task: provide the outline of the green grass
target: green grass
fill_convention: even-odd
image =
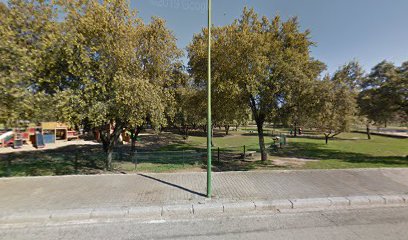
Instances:
[[[289,145],[277,154],[277,156],[294,157],[321,160],[317,162],[308,162],[304,168],[321,169],[354,168],[392,167],[408,167],[408,139],[401,139],[378,136],[372,136],[372,140],[367,140],[365,134],[351,133],[343,133],[334,139],[330,139],[328,145],[325,144],[323,139],[303,138],[289,138]]]
[[[213,158],[214,171],[244,171],[264,169],[288,169],[292,168],[321,169],[392,167],[408,167],[408,139],[402,139],[378,136],[372,136],[373,140],[366,140],[366,134],[350,133],[342,133],[326,145],[323,138],[307,137],[288,138],[288,145],[276,152],[269,151],[270,160],[283,157],[315,159],[320,161],[310,161],[303,165],[295,167],[291,166],[276,166],[273,161],[262,162],[258,161],[243,161],[242,154],[244,144],[247,151],[259,151],[257,134],[246,131],[231,131],[231,135],[224,136],[222,131],[216,131],[214,139]],[[57,149],[31,152],[24,152],[0,155],[0,176],[32,176],[55,175],[84,174],[94,174],[103,173],[105,155],[102,151],[101,146],[89,145],[82,146],[69,146]],[[121,157],[116,154],[114,164],[115,172],[167,172],[190,171],[201,171],[205,170],[206,157],[205,156],[206,140],[205,133],[197,136],[190,136],[187,141],[182,141],[180,136],[176,135],[165,136],[177,139],[171,144],[166,144],[159,146],[153,150],[148,147],[143,150],[152,152],[138,155],[138,164],[136,170],[133,160],[130,156],[128,146],[121,149],[124,153]],[[266,146],[270,146],[273,141],[271,136],[265,136]],[[220,161],[216,158],[220,147]],[[7,164],[7,159],[11,160],[11,165]],[[74,153],[78,153],[76,159]],[[190,154],[188,150],[193,150]]]
[[[353,133],[343,133],[334,138],[329,140],[327,146],[322,136],[306,137],[288,138],[288,145],[276,152],[270,152],[271,159],[282,157],[291,157],[312,159],[320,161],[307,162],[302,168],[313,169],[330,169],[353,168],[397,167],[408,167],[408,139],[402,139],[378,136],[372,136],[372,140],[367,140],[365,134]],[[215,145],[214,151],[219,147],[222,149],[234,151],[236,149],[241,152],[244,144],[247,150],[259,150],[257,134],[250,134],[243,132],[233,132],[234,136],[219,137],[215,137],[213,141]],[[189,137],[189,139],[185,146],[196,148],[206,146],[206,137]],[[238,170],[249,170],[258,169],[262,165],[252,163]],[[266,145],[270,146],[272,142],[272,137],[266,135],[265,140]]]

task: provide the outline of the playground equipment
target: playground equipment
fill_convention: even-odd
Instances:
[[[54,143],[61,140],[66,141],[74,139],[78,139],[78,133],[75,131],[70,131],[68,125],[58,122],[42,122],[41,124],[42,132],[43,136],[44,134],[44,142],[45,144],[50,143]]]
[[[14,132],[12,131],[8,131],[0,135],[0,146],[4,147],[11,146],[12,146],[12,145],[14,141]]]
[[[46,144],[52,144],[58,141],[68,141],[74,139],[78,139],[78,133],[75,131],[68,131],[69,127],[66,124],[57,122],[41,122],[40,126],[34,127],[29,129],[30,135],[30,139],[34,146],[38,148],[42,147]]]
[[[0,132],[0,147],[11,147],[18,148],[22,147],[22,145],[27,143],[39,148],[43,147],[47,144],[56,143],[56,141],[66,141],[79,138],[77,131],[69,131],[67,125],[63,123],[53,122],[43,122],[39,125],[41,126],[22,128],[15,128],[4,133]]]
[[[29,142],[29,133],[23,128],[17,128],[12,130],[11,130],[4,133],[0,135],[0,147],[8,147],[21,148],[23,144]]]

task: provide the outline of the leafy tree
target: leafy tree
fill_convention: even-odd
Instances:
[[[396,103],[398,106],[398,110],[397,110],[400,116],[400,119],[406,123],[408,123],[408,61],[402,63],[400,67],[396,70],[399,75],[398,80],[393,83],[393,86],[395,93],[394,93],[397,100],[396,99]]]
[[[232,24],[227,26],[215,28],[213,36],[214,45],[212,50],[213,72],[214,98],[217,102],[216,94],[219,90],[222,96],[228,96],[235,101],[234,105],[244,109],[249,107],[257,126],[261,155],[263,161],[267,160],[267,154],[265,146],[263,131],[264,123],[276,117],[278,111],[281,104],[286,102],[289,95],[285,93],[293,79],[299,79],[298,84],[302,84],[302,79],[315,77],[315,72],[309,70],[314,61],[309,54],[309,48],[313,44],[309,39],[309,31],[301,32],[296,17],[283,23],[278,15],[271,21],[264,16],[261,20],[253,9],[245,8],[241,17]],[[205,40],[209,37],[205,28],[200,34],[195,35],[193,41],[188,48],[190,62],[189,63],[193,77],[202,84],[206,83],[205,72],[207,66],[205,61],[206,55],[205,49],[206,45]],[[217,110],[226,111],[222,108]]]
[[[374,67],[369,75],[364,80],[362,84],[362,90],[359,95],[358,99],[358,103],[361,114],[366,118],[368,123],[372,123],[378,125],[387,125],[388,122],[399,116],[406,119],[407,113],[407,99],[408,99],[406,69],[407,64],[403,63],[401,67],[397,68],[390,62],[383,61]],[[367,126],[367,131],[369,131],[369,126]]]
[[[325,76],[323,80],[317,83],[315,88],[316,94],[319,98],[319,100],[313,113],[316,120],[312,126],[316,127],[320,131],[324,134],[326,143],[328,143],[329,139],[343,132],[348,130],[355,119],[356,109],[356,95],[350,88],[349,79],[342,77],[338,74],[335,74],[333,78]]]
[[[146,111],[144,117],[145,121],[157,128],[167,124],[167,120],[171,121],[174,117],[176,112],[176,104],[175,97],[179,87],[185,86],[185,78],[181,63],[178,59],[183,53],[177,48],[176,39],[171,32],[165,25],[165,21],[159,18],[153,17],[151,22],[143,27],[139,44],[139,50],[138,55],[141,61],[142,72],[145,78],[150,80],[152,84],[157,85],[160,89],[160,104],[164,109],[161,116],[158,119],[154,112]],[[131,132],[132,146],[132,152],[134,152],[136,138],[141,129],[143,123],[139,124],[132,124],[128,127],[133,130]]]
[[[206,101],[203,100],[206,98],[206,90],[200,90],[191,85],[180,89],[180,94],[177,102],[179,103],[179,111],[177,115],[177,119],[176,124],[179,124],[183,130],[184,138],[188,138],[188,132],[190,127],[205,126],[206,124]]]
[[[294,130],[294,136],[297,137],[297,127],[313,125],[314,121],[312,112],[316,111],[316,107],[319,97],[318,98],[319,93],[314,91],[315,90],[316,82],[320,74],[326,67],[321,61],[311,61],[309,65],[304,65],[304,72],[308,71],[308,74],[300,75],[294,78],[283,87],[282,96],[283,101],[281,101],[276,121],[284,123],[289,126],[293,126]]]
[[[129,3],[124,0],[112,0],[102,1],[92,0],[90,1],[68,1],[62,3],[65,12],[65,16],[60,44],[54,65],[48,66],[49,72],[56,77],[42,83],[42,87],[60,100],[61,110],[70,121],[79,123],[86,119],[93,126],[99,128],[104,149],[107,153],[106,168],[111,168],[112,155],[114,147],[120,135],[125,128],[136,128],[142,126],[147,120],[155,126],[166,124],[165,111],[168,103],[172,98],[172,69],[174,62],[181,53],[176,46],[174,36],[166,29],[164,20],[156,18],[146,25],[137,17],[135,12],[129,9]]]
[[[43,96],[36,95],[38,94],[37,84],[40,74],[47,59],[44,58],[48,51],[52,51],[58,32],[58,26],[55,20],[56,16],[56,11],[53,5],[46,1],[24,0],[10,0],[7,6],[3,4],[0,5],[0,122],[4,123],[9,126],[15,125],[17,121],[32,119],[36,113],[37,117],[40,112],[44,110],[41,105],[36,105]]]
[[[345,65],[337,71],[332,78],[325,76],[324,79],[316,84],[315,92],[319,99],[314,111],[315,123],[311,126],[314,126],[324,134],[326,143],[327,144],[329,139],[349,129],[351,125],[355,120],[356,110],[356,100],[358,84],[361,80],[363,76],[363,72],[360,66],[356,62],[352,62]]]

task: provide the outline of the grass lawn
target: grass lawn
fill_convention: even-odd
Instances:
[[[401,139],[377,136],[372,136],[373,140],[366,140],[366,135],[357,133],[344,133],[329,141],[327,146],[323,138],[307,137],[288,138],[288,144],[276,152],[269,149],[270,160],[266,162],[258,161],[259,154],[252,159],[242,159],[243,145],[247,151],[259,151],[257,132],[239,131],[230,131],[231,135],[225,136],[222,131],[217,130],[214,134],[213,163],[213,171],[243,171],[265,169],[328,169],[351,168],[396,167],[408,167],[408,139]],[[198,133],[184,141],[178,134],[166,134],[142,137],[143,146],[139,146],[137,156],[137,168],[129,153],[129,146],[119,147],[121,154],[115,154],[114,168],[116,173],[147,172],[169,172],[192,171],[206,171],[206,139],[205,134]],[[0,154],[0,176],[27,176],[50,175],[88,174],[98,174],[103,173],[103,160],[105,156],[100,145],[73,145],[60,148],[38,151]],[[302,164],[277,164],[282,159],[294,160]],[[268,135],[264,139],[267,146],[273,144],[272,136]]]
[[[372,140],[367,140],[365,134],[353,133],[342,133],[334,139],[331,139],[326,146],[323,139],[303,138],[290,138],[288,146],[275,155],[281,157],[290,157],[314,159],[321,161],[309,162],[303,167],[314,169],[327,169],[350,168],[396,167],[408,167],[408,139],[402,139],[378,136],[372,136]]]
[[[355,133],[342,133],[335,138],[329,140],[329,144],[326,145],[324,139],[318,136],[310,137],[295,137],[288,138],[288,145],[276,152],[269,151],[270,159],[291,158],[307,159],[319,160],[317,161],[307,161],[298,168],[309,169],[330,169],[353,168],[397,167],[408,167],[408,139],[402,139],[378,136],[372,136],[372,140],[367,140],[365,134]],[[251,134],[246,131],[242,131],[236,132],[232,131],[232,136],[215,137],[213,141],[215,146],[213,152],[217,153],[217,146],[222,150],[231,151],[243,151],[243,145],[246,145],[246,150],[250,151],[255,150],[259,151],[258,140],[256,133]],[[230,166],[225,168],[228,170],[244,170],[285,168],[285,169],[295,168],[291,166],[278,166],[273,164],[273,161],[264,163],[260,162],[251,162],[238,166],[234,167],[235,161],[223,163]],[[206,138],[202,137],[192,136],[186,143],[175,146],[168,146],[165,148],[181,149],[185,148],[190,149],[201,148],[205,148],[206,144]],[[273,141],[271,136],[265,136],[265,145],[270,146]]]

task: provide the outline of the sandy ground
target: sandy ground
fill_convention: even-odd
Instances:
[[[101,144],[93,141],[77,140],[72,140],[70,141],[57,141],[56,143],[52,144],[47,144],[44,148],[40,148],[38,149],[34,147],[30,144],[23,145],[23,147],[19,149],[13,149],[12,147],[0,148],[0,154],[3,153],[12,153],[16,152],[33,151],[38,151],[50,149],[54,149],[67,146],[76,145],[99,145]]]
[[[274,165],[278,166],[291,167],[295,168],[304,166],[307,162],[316,162],[320,160],[309,159],[301,158],[286,158],[282,157],[282,158],[273,159],[273,161]]]

